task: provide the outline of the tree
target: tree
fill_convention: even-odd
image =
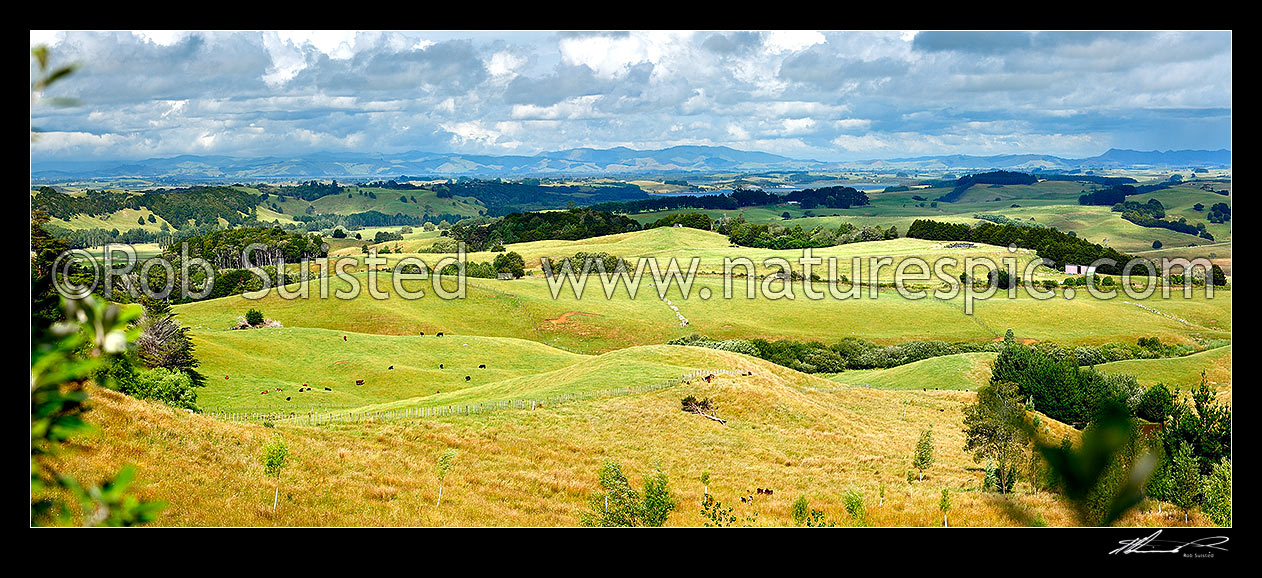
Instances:
[[[521,255],[515,252],[508,252],[496,256],[493,263],[493,266],[497,273],[509,273],[515,278],[519,278],[525,275],[525,262]]]
[[[708,485],[710,478],[710,473],[707,469],[700,474],[699,479],[703,485],[703,499],[708,496]]]
[[[1163,245],[1161,241],[1159,240],[1154,240],[1152,244],[1152,248],[1155,249],[1161,249]]]
[[[1212,284],[1216,286],[1225,286],[1227,282],[1225,273],[1221,266],[1217,264],[1212,264]]]
[[[988,460],[988,469],[994,468],[994,487],[1001,493],[1011,492],[1015,482],[1016,472],[1024,461],[1029,439],[1022,427],[1026,410],[1016,384],[1011,382],[997,382],[980,388],[974,403],[966,408],[964,414],[965,451],[972,452],[975,463]]]
[[[1175,397],[1164,384],[1158,383],[1146,389],[1135,409],[1135,416],[1153,423],[1161,424],[1165,422],[1167,417],[1173,414],[1176,403]]]
[[[264,322],[264,318],[262,313],[256,309],[252,308],[246,312],[245,319],[248,324],[252,326],[261,326]]]
[[[1184,512],[1186,524],[1188,520],[1188,512],[1200,503],[1203,482],[1198,463],[1189,444],[1181,443],[1173,454],[1171,462],[1170,481],[1171,501]]]
[[[438,458],[438,466],[437,475],[439,482],[439,492],[436,507],[440,506],[442,497],[443,487],[443,481],[450,470],[458,451],[454,449],[448,449]]]
[[[205,377],[195,369],[200,365],[194,354],[194,345],[188,328],[180,326],[171,310],[169,300],[152,300],[147,296],[141,296],[140,303],[145,307],[145,313],[139,323],[143,329],[136,342],[137,358],[149,368],[161,368],[181,372],[187,376],[192,387],[200,387],[205,385]],[[197,398],[193,392],[193,402]]]
[[[676,509],[678,501],[671,493],[668,486],[668,479],[666,473],[657,467],[652,474],[645,479],[643,514],[644,526],[659,527],[663,525],[672,511]]]
[[[1170,480],[1170,461],[1163,444],[1155,444],[1153,448],[1153,454],[1156,465],[1145,485],[1144,491],[1148,498],[1155,500],[1158,506],[1158,514],[1162,514],[1162,503],[1170,500],[1171,493]]]
[[[281,473],[288,464],[289,450],[283,439],[278,435],[268,444],[264,448],[261,460],[266,476],[276,478],[276,486],[274,497],[273,512],[277,509]]]
[[[1198,462],[1201,475],[1208,475],[1216,464],[1222,459],[1231,457],[1231,407],[1217,402],[1215,392],[1209,389],[1206,374],[1202,372],[1201,382],[1193,394],[1193,403],[1191,407],[1181,402],[1175,404],[1162,432],[1162,438],[1167,452],[1173,455],[1180,444],[1187,444]]]
[[[1231,526],[1231,459],[1224,459],[1216,465],[1205,482],[1203,511],[1214,523],[1220,526]]]
[[[592,495],[589,501],[588,510],[582,513],[579,523],[584,526],[607,527],[621,527],[638,526],[643,518],[642,513],[643,503],[638,494],[629,484],[618,463],[607,460],[598,471],[598,484],[602,490]]]
[[[943,526],[947,528],[948,524],[947,513],[951,505],[951,501],[949,492],[945,487],[941,493],[941,497],[938,505],[940,510],[943,514]]]
[[[922,482],[924,471],[932,466],[934,462],[934,447],[932,437],[931,430],[924,430],[917,443],[913,461],[913,465],[919,472],[919,478]]]

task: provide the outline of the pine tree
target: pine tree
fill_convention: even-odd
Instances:
[[[1171,487],[1171,501],[1185,513],[1185,522],[1188,522],[1188,512],[1199,503],[1203,485],[1203,481],[1198,467],[1198,463],[1189,445],[1185,444],[1180,444],[1171,461],[1170,481]]]

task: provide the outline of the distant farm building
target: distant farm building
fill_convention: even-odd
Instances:
[[[1065,273],[1071,275],[1086,275],[1093,274],[1096,268],[1095,266],[1085,265],[1065,265]]]
[[[498,280],[512,280],[515,278],[511,272],[500,272],[496,275]]]

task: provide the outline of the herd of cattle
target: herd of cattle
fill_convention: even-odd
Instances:
[[[278,393],[283,391],[282,387],[277,387],[273,390],[265,389],[260,392],[261,395],[266,395],[273,392]],[[310,391],[313,389],[305,383],[298,389],[298,392]],[[360,386],[365,384],[365,379],[355,379],[355,385]],[[487,369],[486,364],[479,364],[478,369]],[[471,375],[465,375],[465,382],[471,381]],[[445,364],[439,363],[439,370],[445,369]],[[435,337],[440,337],[444,336],[444,332],[438,332]],[[331,387],[324,387],[324,391],[332,391]],[[347,335],[342,337],[344,342],[348,341]],[[293,397],[286,397],[286,401],[291,401]],[[394,366],[390,365],[387,370],[393,370]],[[424,336],[425,332],[420,332],[420,336]],[[229,379],[229,375],[225,375],[225,380]],[[440,392],[438,389],[436,393]]]

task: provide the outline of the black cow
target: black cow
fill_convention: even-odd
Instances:
[[[444,335],[443,332],[438,332],[436,335],[436,337],[442,337]]]
[[[468,376],[466,376],[466,381],[470,381],[471,380],[471,376],[466,375]]]
[[[387,369],[391,370],[395,367],[392,365]]]
[[[356,385],[362,385],[364,384],[364,380],[360,379],[355,381]]]
[[[480,364],[478,367],[481,369],[485,369],[486,367],[486,365],[484,364]]]
[[[331,388],[327,387],[324,387],[324,390],[327,391],[332,391]]]

